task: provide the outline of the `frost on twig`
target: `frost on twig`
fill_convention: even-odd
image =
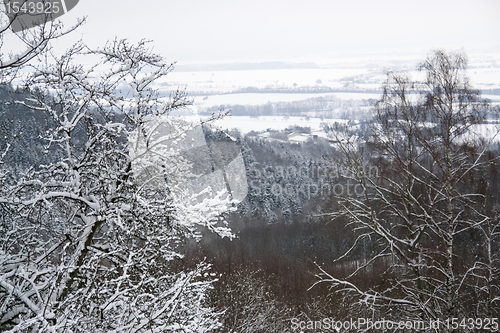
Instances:
[[[122,40],[115,40],[101,50],[90,50],[79,42],[64,55],[43,66],[35,67],[28,84],[42,92],[18,102],[51,120],[43,136],[47,150],[53,153],[46,164],[33,166],[0,190],[1,225],[0,260],[0,327],[2,331],[19,331],[58,332],[66,331],[103,332],[159,332],[167,330],[189,332],[205,332],[219,327],[218,314],[206,305],[206,293],[214,281],[208,274],[209,264],[201,263],[191,270],[173,271],[174,263],[184,257],[178,247],[187,239],[200,236],[200,227],[205,227],[223,236],[232,236],[231,231],[221,221],[221,214],[232,208],[233,201],[227,188],[206,187],[197,192],[189,181],[199,178],[182,148],[196,126],[169,117],[170,110],[189,105],[189,100],[182,94],[174,94],[170,100],[159,99],[152,83],[169,73],[172,67],[145,47],[146,41],[134,46]],[[82,54],[100,59],[95,67],[85,68],[74,63],[73,58]],[[133,95],[125,97],[117,91],[125,84],[129,85]],[[0,173],[9,171],[0,164]]]

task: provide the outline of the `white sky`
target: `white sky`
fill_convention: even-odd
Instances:
[[[122,38],[127,37],[134,41],[144,38],[153,39],[156,52],[160,53],[169,61],[178,61],[178,63],[207,62],[289,60],[301,60],[371,53],[408,53],[427,54],[432,48],[463,49],[467,52],[500,52],[500,0],[421,0],[417,1],[395,0],[306,0],[142,0],[80,0],[80,3],[62,19],[68,25],[77,17],[87,16],[87,24],[58,44],[62,45],[81,37],[92,46],[100,46],[116,36]]]

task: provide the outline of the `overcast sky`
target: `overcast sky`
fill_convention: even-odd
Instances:
[[[356,0],[352,1],[302,0],[253,0],[249,1],[223,0],[82,0],[70,13],[62,18],[69,25],[75,17],[87,16],[87,23],[70,38],[82,37],[86,43],[96,47],[115,37],[127,37],[134,41],[145,38],[154,40],[154,48],[168,60],[182,63],[199,62],[253,61],[311,59],[365,53],[386,53],[391,54],[409,52],[424,54],[434,48],[463,49],[467,52],[500,52],[500,0],[423,0],[415,1],[393,0]]]

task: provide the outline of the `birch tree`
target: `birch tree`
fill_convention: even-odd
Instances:
[[[330,214],[333,219],[346,219],[358,237],[352,248],[338,260],[358,262],[347,276],[340,276],[319,266],[318,283],[330,283],[333,289],[356,296],[358,300],[386,319],[439,320],[443,322],[448,318],[486,317],[498,316],[498,289],[492,290],[493,271],[498,271],[498,262],[493,262],[499,248],[490,246],[497,231],[495,214],[485,206],[498,199],[488,194],[488,185],[481,187],[481,183],[488,184],[486,168],[497,160],[486,158],[498,130],[492,125],[486,124],[491,107],[471,86],[466,74],[467,59],[464,54],[436,51],[423,62],[419,69],[426,77],[420,81],[414,81],[407,75],[390,73],[381,99],[376,106],[369,141],[365,144],[339,137],[339,163],[348,171],[345,178],[357,187],[354,195],[338,195],[338,210]],[[480,302],[489,304],[487,312],[477,313],[478,303],[471,296],[481,289]],[[360,247],[372,248],[366,257],[359,257]],[[479,134],[484,127],[493,130],[488,137]],[[383,270],[380,276],[373,276],[374,268]],[[374,168],[378,169],[376,173],[367,173]],[[441,332],[448,328],[441,325]]]
[[[220,215],[232,206],[227,194],[215,193],[199,197],[182,189],[182,182],[195,176],[190,172],[190,162],[181,156],[176,146],[194,126],[169,116],[173,110],[186,107],[191,102],[182,91],[176,91],[167,99],[160,98],[153,84],[170,73],[174,67],[148,49],[145,40],[133,46],[125,40],[115,40],[99,50],[89,50],[79,42],[66,53],[43,66],[35,66],[28,85],[49,93],[33,94],[32,98],[18,102],[36,111],[49,114],[53,120],[44,137],[50,162],[45,165],[36,165],[19,175],[8,175],[8,168],[3,168],[4,173],[0,203],[2,207],[0,255],[0,326],[2,331],[15,332],[207,332],[219,326],[218,316],[206,303],[206,293],[214,280],[208,272],[209,265],[202,262],[190,271],[173,272],[168,264],[183,257],[179,249],[184,239],[199,236],[199,227],[205,227],[222,236],[231,236],[231,232],[220,220]],[[98,62],[89,69],[77,64],[76,57],[98,57]]]

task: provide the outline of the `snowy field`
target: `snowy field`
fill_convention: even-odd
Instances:
[[[247,133],[251,131],[261,132],[268,129],[279,130],[283,130],[292,126],[311,127],[311,132],[322,131],[321,124],[325,122],[332,123],[336,121],[341,122],[346,120],[333,120],[331,119],[326,121],[319,118],[289,117],[262,116],[257,118],[245,116],[228,116],[215,122],[214,125],[225,130],[237,129],[242,133]],[[199,119],[199,117],[194,116],[192,117],[188,117],[188,119],[193,120]]]
[[[326,134],[323,130],[323,124],[344,123],[348,121],[344,119],[324,119],[316,118],[294,117],[285,117],[263,116],[257,118],[244,116],[229,116],[215,122],[214,125],[224,130],[238,129],[240,132],[245,134],[251,131],[263,132],[269,129],[276,130],[283,130],[292,126],[309,127],[312,133],[321,137],[326,137]],[[482,138],[490,139],[495,142],[500,142],[500,125],[493,124],[475,125],[471,130],[470,136],[475,139]],[[198,120],[199,117],[194,116],[189,118],[191,121]]]
[[[380,98],[382,86],[385,80],[388,71],[404,72],[414,79],[423,79],[422,74],[415,69],[420,61],[426,58],[424,54],[422,57],[412,56],[407,58],[394,56],[393,59],[378,58],[368,59],[339,59],[328,62],[317,61],[314,65],[322,68],[257,69],[247,70],[209,70],[183,71],[181,66],[181,70],[173,70],[157,87],[161,92],[167,93],[178,88],[185,88],[188,93],[194,100],[194,110],[223,105],[263,105],[268,103],[295,102],[319,97],[336,98],[347,101],[356,101]],[[469,65],[468,74],[473,87],[485,91],[484,96],[496,104],[500,104],[500,93],[491,94],[491,90],[500,90],[500,55],[494,54],[469,54]],[[256,89],[261,91],[244,93],[245,89]],[[324,88],[328,91],[318,91]],[[303,89],[307,92],[297,92]],[[245,63],[238,66],[245,67]],[[318,93],[311,93],[316,89]],[[331,93],[327,90],[336,90]]]
[[[175,69],[158,84],[164,87],[186,87],[188,91],[204,92],[234,92],[241,88],[252,87],[260,89],[270,88],[281,89],[289,89],[305,87],[326,87],[334,89],[344,88],[353,89],[380,89],[386,77],[387,71],[406,72],[414,78],[418,78],[422,75],[416,70],[418,63],[425,59],[425,53],[421,57],[414,55],[410,57],[387,59],[379,57],[356,59],[332,59],[329,63],[319,60],[311,64],[322,68],[257,69],[237,70],[203,70],[203,65],[196,71],[182,71],[183,66],[179,66],[180,70]],[[493,89],[500,88],[500,54],[469,54],[469,65],[468,72],[472,85],[481,89]],[[291,65],[301,65],[285,62],[280,62],[277,64]],[[245,67],[245,64],[234,64],[235,67]],[[210,68],[209,64],[204,67]]]
[[[423,79],[422,74],[414,69],[423,58],[412,57],[407,59],[386,60],[382,59],[351,61],[344,60],[336,63],[320,64],[323,68],[258,69],[248,70],[220,70],[174,71],[167,76],[164,81],[159,83],[158,88],[163,92],[171,91],[179,87],[184,88],[193,99],[193,106],[189,108],[194,120],[199,112],[213,107],[250,106],[265,105],[269,103],[293,103],[321,97],[328,99],[338,99],[354,105],[360,101],[375,100],[381,98],[381,88],[385,80],[387,71],[405,72],[415,79]],[[253,131],[262,132],[268,129],[279,130],[292,126],[310,127],[312,132],[320,132],[322,122],[332,123],[345,120],[321,119],[312,112],[310,117],[303,117],[262,116],[258,117],[242,116],[229,116],[217,121],[215,125],[225,130],[236,129],[243,133]],[[472,86],[486,91],[483,97],[487,98],[494,104],[500,104],[500,96],[498,92],[490,93],[494,90],[500,91],[500,55],[469,55],[469,68],[468,72]],[[309,92],[315,89],[326,89],[337,90],[334,92]],[[250,88],[260,90],[256,92],[241,92]],[[360,111],[365,112],[367,107],[361,107]],[[297,92],[302,89],[308,92]]]
[[[339,83],[342,79],[354,76],[365,76],[369,74],[370,70],[366,68],[340,68],[330,69],[280,69],[258,70],[243,70],[213,71],[179,72],[173,71],[166,79],[165,84],[176,86],[187,86],[189,90],[206,91],[220,91],[218,90],[231,91],[243,87],[254,87],[258,88],[275,87],[289,87],[312,86],[318,85],[319,80],[321,80],[321,85],[331,87],[339,87]]]
[[[225,94],[201,97],[199,96],[194,97],[194,106],[199,107],[207,107],[223,105],[261,105],[269,103],[286,102],[291,102],[304,100],[321,97],[334,97],[345,100],[352,100],[375,99],[380,98],[380,94],[370,93],[342,92],[336,93],[319,93],[315,94],[309,93],[250,93]]]

